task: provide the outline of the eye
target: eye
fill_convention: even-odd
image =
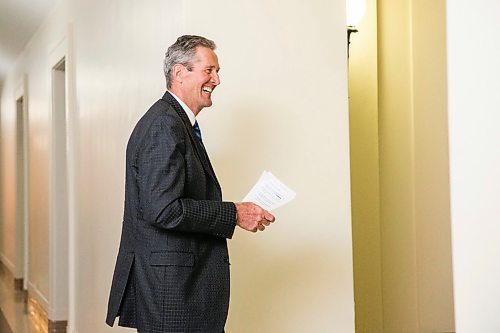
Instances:
[[[212,74],[213,70],[212,68],[208,68],[204,70],[206,71],[205,72],[208,74]]]

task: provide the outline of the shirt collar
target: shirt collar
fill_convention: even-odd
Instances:
[[[169,90],[167,90],[177,101],[183,109],[186,114],[188,117],[193,127],[196,120],[194,112],[177,96],[171,91]]]

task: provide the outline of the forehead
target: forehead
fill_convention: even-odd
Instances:
[[[201,65],[202,66],[215,67],[219,67],[218,60],[218,58],[215,52],[209,48],[199,46],[199,47],[196,48],[196,52],[194,57],[193,59],[193,63],[196,63]]]

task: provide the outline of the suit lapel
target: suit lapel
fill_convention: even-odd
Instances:
[[[195,151],[207,174],[211,176],[220,191],[221,188],[216,176],[213,168],[210,161],[207,153],[205,149],[196,137],[193,127],[188,117],[185,112],[174,97],[167,91],[162,98],[166,102],[173,107],[182,120],[186,128],[190,138],[191,142],[195,149]]]

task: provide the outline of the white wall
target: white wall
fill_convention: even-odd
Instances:
[[[203,112],[200,118],[205,140],[228,200],[240,200],[264,169],[272,171],[298,192],[296,201],[276,212],[279,221],[266,233],[255,235],[238,231],[231,243],[233,283],[228,330],[239,333],[254,332],[354,331],[354,315],[351,248],[345,24],[343,1],[280,2],[263,0],[241,3],[218,0],[209,3],[198,1],[169,2],[165,1],[73,0],[58,7],[7,80],[3,95],[11,94],[13,83],[22,72],[27,72],[30,84],[30,137],[32,218],[43,219],[32,239],[33,248],[38,250],[42,266],[47,254],[47,199],[50,100],[47,52],[68,30],[67,24],[71,23],[73,32],[70,47],[74,67],[67,69],[74,79],[73,115],[76,122],[72,134],[75,169],[71,171],[75,185],[75,309],[71,328],[81,333],[110,331],[103,323],[120,233],[123,204],[125,146],[135,122],[164,91],[162,60],[166,48],[182,33],[196,33],[212,38],[218,43],[222,82],[214,94],[214,107]],[[2,101],[2,137],[11,137],[14,124],[12,101],[5,97]],[[5,157],[4,181],[11,176],[12,145],[3,140],[2,152]],[[6,183],[3,191],[10,191]]]
[[[51,50],[65,33],[65,6],[59,6],[51,13],[51,19],[45,22],[28,44],[14,66],[9,72],[3,87],[1,123],[2,145],[1,149],[3,162],[2,174],[3,180],[3,197],[6,198],[2,213],[2,218],[7,231],[4,235],[8,240],[1,251],[6,258],[15,257],[15,237],[11,236],[16,228],[16,203],[15,186],[17,170],[15,162],[16,150],[16,107],[15,100],[18,96],[19,88],[24,85],[25,100],[27,104],[28,126],[28,196],[29,203],[28,212],[29,220],[28,273],[27,280],[30,293],[43,307],[48,308],[49,282],[48,278],[49,262],[48,238],[49,234],[49,165],[51,132],[50,121],[51,117],[50,106],[50,72],[49,55]],[[20,271],[19,266],[22,262],[11,261],[16,265],[15,271]]]
[[[151,104],[161,97],[165,86],[162,70],[162,58],[167,46],[182,32],[182,14],[177,17],[172,13],[183,13],[182,2],[160,1],[76,1],[71,9],[73,17],[76,91],[75,112],[78,126],[75,151],[76,155],[75,185],[77,190],[75,238],[76,254],[75,320],[74,326],[79,333],[108,331],[104,323],[108,295],[120,237],[123,212],[124,188],[125,148],[134,125]]]
[[[498,258],[500,239],[500,207],[499,203],[500,193],[500,132],[497,127],[500,122],[500,99],[498,79],[500,75],[500,42],[498,38],[500,3],[494,0],[484,0],[473,2],[460,0],[447,2],[449,111],[451,206],[456,323],[458,333],[476,332],[494,333],[500,331],[500,318],[497,313],[500,308],[500,262]]]
[[[16,197],[17,193],[16,184],[16,148],[17,142],[16,137],[17,133],[15,124],[16,118],[15,84],[11,82],[10,86],[4,83],[2,87],[0,111],[2,115],[0,122],[1,129],[0,133],[1,137],[0,143],[2,144],[0,161],[1,165],[0,173],[1,177],[0,185],[2,193],[0,206],[2,210],[1,212],[2,216],[0,223],[2,233],[0,233],[0,243],[1,247],[0,258],[3,263],[13,274],[17,273],[16,256]],[[14,125],[10,127],[2,126],[5,121],[11,121]],[[6,109],[11,111],[9,120],[4,115]],[[5,99],[10,101],[10,107],[6,107]],[[8,96],[6,90],[10,93]]]
[[[235,332],[315,332],[330,331],[349,332],[354,330],[349,192],[348,129],[344,8],[343,2],[314,1],[306,2],[297,0],[284,3],[277,1],[258,1],[243,5],[221,1],[209,2],[204,9],[196,1],[187,1],[186,12],[196,14],[187,16],[187,30],[198,31],[214,37],[219,43],[222,83],[217,92],[215,107],[202,113],[201,124],[208,136],[207,143],[225,190],[225,197],[232,200],[240,200],[263,170],[270,170],[298,192],[297,200],[288,207],[277,212],[278,221],[267,233],[255,236],[239,232],[231,243],[233,282],[233,295],[228,330]],[[205,15],[209,11],[221,14],[214,17]]]

